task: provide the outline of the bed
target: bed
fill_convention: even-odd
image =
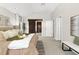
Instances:
[[[35,36],[34,34],[29,44],[29,47],[28,48],[18,49],[8,49],[7,51],[7,55],[38,55],[38,52],[36,46],[38,37],[35,33]]]
[[[5,39],[3,34],[2,33],[1,31],[0,34],[0,55],[38,55],[38,52],[36,47],[38,39],[38,37],[35,33],[33,36],[29,44],[29,47],[28,48],[16,49],[8,49],[8,45],[13,41],[8,41]],[[5,31],[4,30],[4,32],[5,32]],[[13,32],[12,31],[12,33],[13,33]],[[9,33],[8,32],[8,34],[9,34]]]
[[[18,49],[8,49],[8,50],[7,54],[10,55],[37,55],[38,53],[37,48],[36,50],[36,46],[38,37],[36,34],[32,37],[32,40],[31,40],[28,48]]]

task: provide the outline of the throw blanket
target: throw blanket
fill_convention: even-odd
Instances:
[[[8,49],[17,49],[28,48],[29,46],[29,44],[34,34],[31,34],[29,35],[23,39],[21,40],[15,40],[11,42],[8,46]]]

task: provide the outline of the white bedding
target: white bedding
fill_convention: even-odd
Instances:
[[[29,44],[34,34],[31,34],[29,35],[23,39],[21,40],[15,40],[11,42],[8,46],[8,49],[17,49],[28,48],[29,46]]]

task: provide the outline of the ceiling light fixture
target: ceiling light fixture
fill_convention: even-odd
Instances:
[[[45,6],[45,3],[41,3],[41,6]]]

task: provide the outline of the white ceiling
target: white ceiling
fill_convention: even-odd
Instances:
[[[55,8],[56,8],[58,4],[56,3],[42,3],[44,4],[40,3],[36,3],[36,4],[33,3],[31,4],[32,12],[36,12],[39,13],[37,12],[44,13],[49,12],[53,12]]]
[[[36,13],[50,13],[54,11],[55,9],[59,4],[57,3],[0,3],[0,6],[6,8],[11,11],[11,12],[21,14],[19,15],[26,16],[27,14]]]

